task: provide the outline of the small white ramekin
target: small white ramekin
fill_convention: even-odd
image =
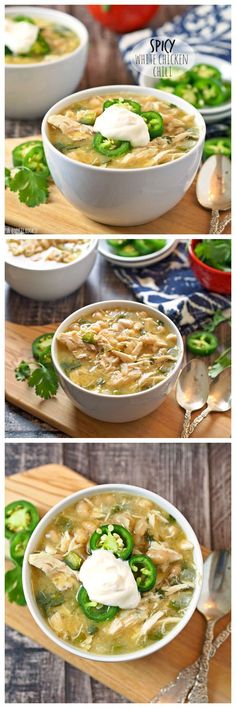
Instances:
[[[62,500],[46,513],[34,531],[27,546],[24,558],[22,573],[23,577],[23,586],[28,608],[36,623],[42,631],[52,641],[63,649],[82,658],[102,662],[117,662],[128,661],[141,658],[153,653],[170,643],[182,630],[190,620],[196,608],[202,585],[203,563],[200,546],[192,527],[180,511],[171,503],[155,493],[140,487],[123,484],[104,484],[86,489],[76,493]],[[60,639],[50,628],[40,612],[33,593],[31,578],[31,567],[28,560],[31,553],[36,552],[39,541],[48,525],[52,523],[54,518],[68,507],[85,497],[89,497],[108,492],[121,492],[141,496],[152,501],[173,516],[180,525],[189,540],[193,545],[194,553],[194,561],[196,568],[196,583],[192,598],[182,619],[168,632],[164,638],[138,651],[125,654],[113,655],[100,655],[90,652],[85,652],[69,643]]]
[[[130,226],[143,224],[157,218],[175,206],[182,198],[191,185],[200,163],[205,136],[205,123],[199,111],[179,97],[151,88],[129,85],[120,85],[116,86],[104,86],[81,91],[65,98],[52,106],[43,119],[42,128],[42,136],[47,160],[54,182],[66,198],[75,206],[92,219],[102,223],[120,226]],[[98,95],[110,95],[123,93],[135,95],[136,99],[143,95],[151,95],[155,98],[170,102],[194,117],[199,133],[199,137],[194,147],[178,159],[159,166],[127,169],[109,168],[90,165],[74,160],[58,151],[52,144],[48,136],[48,118],[53,114],[58,113],[74,102]],[[173,223],[173,234],[176,227]]]
[[[6,253],[5,275],[6,280],[10,287],[18,293],[26,297],[41,301],[54,300],[64,297],[70,294],[81,287],[87,278],[94,265],[96,259],[97,239],[92,237],[88,248],[84,250],[76,260],[69,263],[58,263],[51,268],[40,266],[40,261],[34,262],[33,266],[30,258],[28,264],[21,265],[17,263],[17,257],[12,256],[7,248]]]
[[[183,342],[181,334],[173,322],[164,314],[145,304],[124,300],[109,300],[88,305],[74,312],[62,322],[56,331],[52,343],[52,358],[59,377],[60,383],[64,391],[76,407],[89,416],[102,421],[116,423],[127,422],[141,418],[157,409],[172,389],[177,379],[181,366],[183,355]],[[97,393],[81,387],[70,380],[63,370],[58,359],[58,347],[57,338],[58,334],[63,332],[77,319],[100,309],[108,309],[111,308],[123,308],[138,311],[146,311],[148,315],[164,323],[177,337],[177,345],[179,349],[179,355],[175,365],[165,379],[151,388],[141,392],[117,396]]]
[[[44,115],[51,105],[76,89],[81,79],[86,65],[88,49],[88,33],[84,24],[70,14],[50,9],[46,5],[37,7],[15,5],[6,9],[6,16],[24,15],[34,18],[40,18],[57,23],[66,27],[75,32],[79,38],[80,42],[79,46],[70,54],[64,55],[54,61],[45,61],[41,63],[17,64],[6,64],[5,85],[5,111],[7,117],[15,119],[29,119],[38,118]]]

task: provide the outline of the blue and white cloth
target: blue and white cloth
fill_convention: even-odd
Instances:
[[[142,269],[128,269],[115,267],[115,273],[132,292],[139,301],[151,306],[167,315],[178,327],[182,334],[187,334],[201,327],[212,315],[217,310],[221,310],[225,315],[230,316],[230,298],[219,294],[213,293],[203,288],[190,267],[186,243],[179,243],[176,249],[170,256],[156,264],[147,266]]]
[[[159,34],[178,37],[189,44],[197,53],[209,54],[209,61],[212,55],[230,62],[231,60],[231,5],[201,5],[193,6],[188,12],[181,16],[176,16],[173,21],[164,23],[161,28],[141,30],[124,35],[119,41],[119,47],[125,63],[134,75],[134,70],[131,66],[132,53],[135,45],[145,39]],[[133,77],[137,79],[138,73]]]

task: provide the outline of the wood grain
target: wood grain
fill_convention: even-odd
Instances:
[[[198,204],[196,197],[196,180],[190,188],[181,201],[171,210],[156,220],[140,226],[130,227],[117,227],[101,224],[90,219],[82,212],[69,203],[53,183],[50,187],[49,199],[47,203],[31,209],[19,201],[17,194],[7,189],[5,193],[5,210],[7,223],[14,227],[19,228],[33,234],[78,234],[83,235],[135,234],[207,234],[209,230],[209,212]],[[11,158],[12,150],[22,142],[22,138],[6,139],[6,155],[5,162],[8,167],[12,166]],[[229,224],[225,229],[225,233],[231,233],[231,228]]]
[[[45,636],[34,622],[27,608],[20,608],[7,602],[6,611],[6,620],[8,624],[19,632],[24,634],[69,663],[101,681],[134,702],[141,703],[148,702],[157,691],[175,676],[184,665],[196,659],[199,653],[203,637],[204,627],[204,620],[196,611],[189,623],[180,636],[162,650],[144,659],[117,665],[108,665],[102,662],[93,662],[76,657],[65,652]],[[7,477],[6,494],[6,502],[8,503],[20,497],[28,499],[37,505],[42,515],[54,504],[67,495],[79,489],[84,489],[91,485],[90,480],[64,466],[53,464],[45,466]],[[230,687],[229,642],[226,642],[211,664],[211,672],[209,678],[209,702],[230,702]],[[219,622],[218,631],[226,623],[225,618],[220,627]],[[205,557],[209,551],[203,548]]]
[[[29,388],[26,382],[20,383],[16,380],[14,370],[18,363],[22,360],[28,361],[31,357],[31,343],[39,334],[56,329],[55,325],[51,324],[44,327],[28,327],[11,323],[6,323],[6,397],[8,401],[65,433],[68,437],[83,438],[171,438],[180,437],[183,419],[183,411],[177,404],[175,398],[175,389],[170,393],[159,408],[151,414],[130,423],[119,424],[105,423],[86,416],[76,408],[60,387],[56,396],[49,401],[45,401],[35,396],[34,390]],[[230,412],[222,414],[214,413],[209,416],[197,427],[192,436],[194,438],[230,438]]]

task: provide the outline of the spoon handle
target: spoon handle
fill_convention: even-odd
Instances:
[[[218,233],[219,219],[219,210],[212,210],[212,212],[209,230],[209,234],[216,234]]]
[[[191,419],[191,412],[189,411],[185,411],[183,426],[181,434],[181,438],[185,438],[189,437],[189,430]]]
[[[207,623],[206,632],[201,656],[200,657],[200,663],[196,678],[193,686],[188,696],[188,703],[208,703],[208,691],[207,684],[208,678],[209,664],[211,653],[212,646],[214,635],[214,628],[216,620],[208,620]]]
[[[154,703],[184,703],[196,677],[200,662],[199,658],[198,660],[181,670],[173,682],[171,682],[161,689],[155,697],[149,702]],[[213,658],[217,650],[229,636],[231,631],[230,622],[225,629],[221,631],[214,641],[211,648],[210,658]]]
[[[224,230],[228,224],[229,223],[231,222],[231,213],[225,216],[219,224],[217,233],[219,234],[223,233]]]
[[[195,429],[207,415],[211,412],[211,409],[208,405],[202,412],[202,413],[197,416],[192,423],[189,428],[189,437]]]

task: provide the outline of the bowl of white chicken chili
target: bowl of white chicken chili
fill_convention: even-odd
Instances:
[[[52,239],[44,238],[18,239],[8,239],[6,243],[5,270],[6,281],[15,291],[24,296],[38,300],[55,300],[66,296],[80,288],[88,276],[95,263],[96,258],[97,238],[73,239]]]
[[[16,6],[6,8],[5,30],[6,108],[6,115],[11,118],[18,119],[30,119],[43,116],[53,102],[57,101],[77,88],[85,68],[88,49],[88,33],[84,24],[70,14],[46,7]]]
[[[91,218],[103,223],[124,226],[137,225],[153,220],[173,207],[183,196],[192,183],[200,162],[205,134],[205,123],[199,111],[182,99],[151,88],[119,85],[98,87],[78,92],[60,101],[47,112],[42,124],[42,133],[45,152],[50,171],[57,186],[67,199]]]
[[[82,308],[65,319],[55,332],[52,344],[52,358],[62,387],[75,406],[88,415],[107,422],[126,422],[140,418],[150,413],[160,405],[174,386],[180,369],[183,355],[183,343],[181,335],[174,323],[166,316],[148,305],[124,300],[112,300],[92,304]]]
[[[196,607],[201,588],[202,576],[202,559],[201,550],[195,534],[189,523],[178,509],[168,501],[151,491],[130,485],[116,484],[107,484],[88,488],[64,499],[46,513],[38,525],[28,543],[23,563],[23,585],[28,608],[39,627],[51,640],[67,651],[87,659],[112,662],[125,661],[142,657],[162,648],[178,635],[190,619]]]

